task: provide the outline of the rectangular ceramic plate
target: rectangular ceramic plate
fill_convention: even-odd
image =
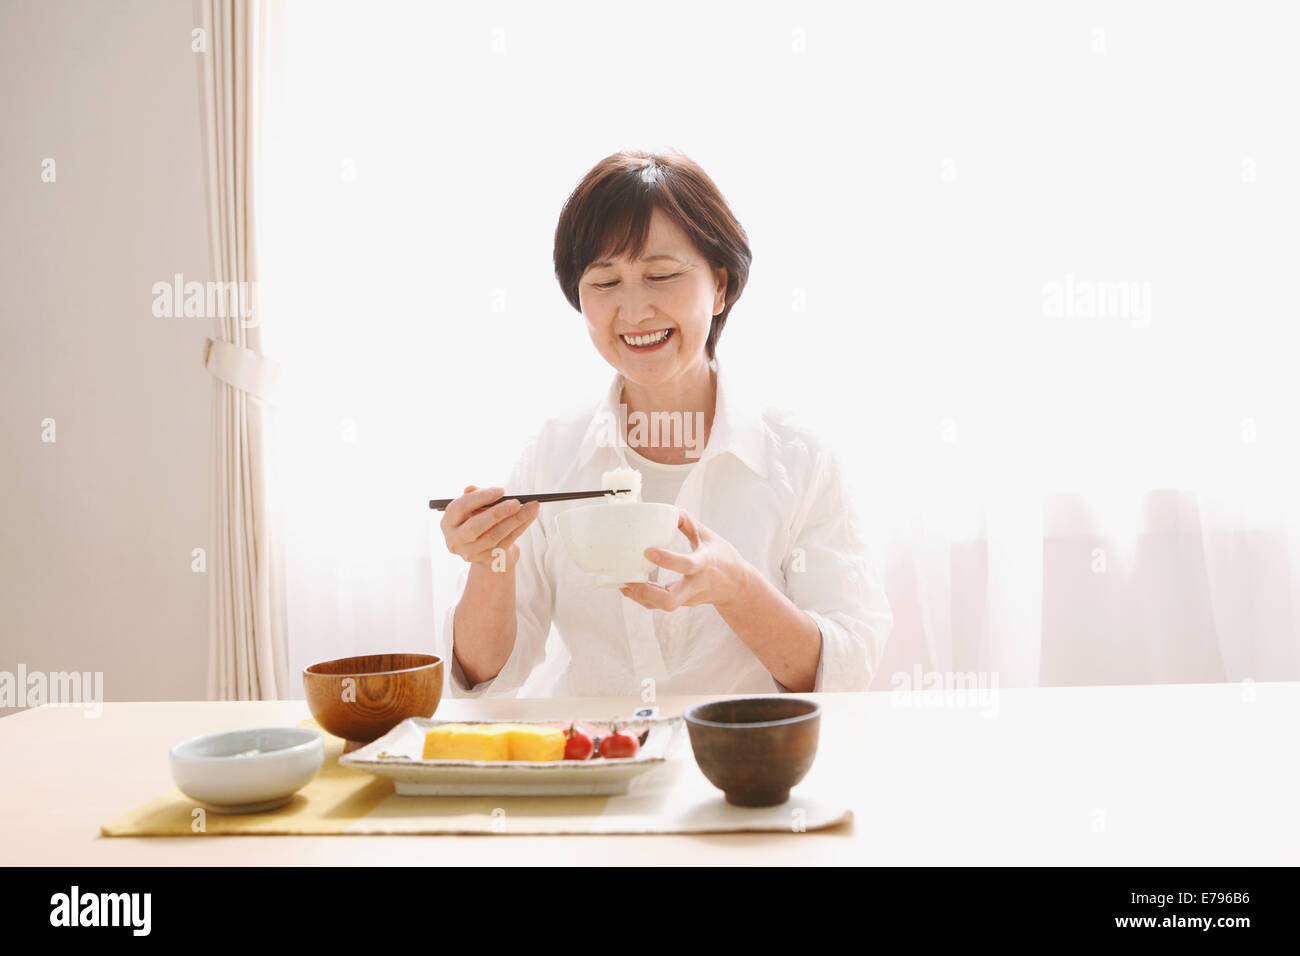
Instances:
[[[515,723],[549,725],[556,721],[454,721],[423,718],[408,718],[383,737],[341,758],[338,763],[393,780],[398,795],[585,795],[626,793],[634,778],[664,763],[686,734],[682,717],[656,717],[621,720],[584,720],[580,723],[603,729],[614,723],[636,735],[649,729],[647,740],[632,758],[532,762],[526,761],[494,761],[422,760],[426,731],[445,724]]]

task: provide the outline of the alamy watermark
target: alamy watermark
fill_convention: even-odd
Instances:
[[[977,708],[983,716],[995,716],[998,708],[998,672],[976,671],[961,672],[924,670],[919,663],[910,671],[896,671],[890,677],[891,703],[894,707],[959,708]]]
[[[155,282],[150,289],[153,294],[152,313],[155,317],[232,318],[239,318],[243,328],[258,327],[259,321],[257,315],[258,283],[254,281],[228,282],[185,280],[183,274],[175,273],[171,282],[163,281]]]
[[[83,892],[78,885],[72,885],[68,893],[57,893],[50,897],[51,910],[48,923],[54,927],[122,927],[131,929],[133,936],[148,936],[151,931],[151,893],[147,892]]]
[[[1045,283],[1042,290],[1044,317],[1061,319],[1114,320],[1126,321],[1134,328],[1145,328],[1151,324],[1151,283],[1135,281],[1105,281],[1078,279],[1068,273],[1062,281],[1054,280]]]
[[[617,421],[607,409],[598,414],[596,439],[598,447],[629,447],[634,449],[666,447],[683,448],[687,458],[698,458],[702,455],[706,439],[706,421],[704,412],[660,411],[649,412],[629,411],[626,404],[619,404]]]
[[[34,707],[46,705],[61,707],[84,707],[83,718],[100,717],[103,711],[103,672],[58,672],[28,671],[24,664],[19,664],[17,672],[0,671],[0,709]]]

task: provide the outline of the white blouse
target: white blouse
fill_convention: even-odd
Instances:
[[[893,622],[890,607],[866,549],[834,452],[778,409],[755,410],[732,394],[715,359],[717,390],[714,420],[704,452],[688,469],[674,503],[722,537],[818,624],[822,639],[815,691],[865,690],[878,665]],[[516,696],[534,672],[550,676],[528,682],[527,696],[578,697],[688,695],[786,691],[711,605],[650,611],[613,588],[601,588],[571,561],[554,525],[561,509],[590,505],[586,500],[543,503],[539,516],[517,542],[521,553],[516,568],[517,637],[512,652],[497,677],[470,687],[451,650],[455,601],[448,607],[438,641],[451,697]],[[620,411],[623,377],[617,374],[598,407],[548,420],[525,448],[505,485],[506,494],[601,488],[602,474],[615,468],[642,465],[628,455]],[[666,586],[681,575],[660,567],[651,578]],[[691,545],[679,530],[668,549],[688,553]],[[464,566],[457,593],[462,595],[470,568]]]

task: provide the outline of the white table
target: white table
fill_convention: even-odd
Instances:
[[[889,692],[811,695],[824,705],[821,747],[807,782],[844,795],[854,810],[854,822],[821,832],[598,836],[246,836],[111,838],[100,837],[98,826],[172,788],[166,753],[173,742],[199,733],[263,725],[292,725],[310,715],[303,701],[259,702],[106,703],[99,718],[87,718],[80,709],[46,706],[0,719],[0,751],[7,771],[0,797],[0,865],[498,864],[562,862],[580,864],[920,864],[1247,865],[1300,863],[1296,729],[1300,727],[1300,683],[1099,687],[966,691],[931,700]],[[636,700],[484,700],[445,700],[437,716],[462,719],[599,717],[630,713]],[[669,698],[658,701],[663,715],[679,713],[700,698]]]

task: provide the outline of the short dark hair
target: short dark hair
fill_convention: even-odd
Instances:
[[[745,287],[752,258],[747,236],[716,185],[697,163],[679,152],[660,154],[627,149],[604,158],[587,173],[563,205],[555,234],[554,255],[555,273],[567,301],[580,312],[579,280],[590,264],[600,258],[621,256],[625,253],[637,259],[644,250],[653,210],[659,208],[683,229],[713,268],[725,267],[727,274],[724,309],[713,318],[706,344],[707,358],[714,359],[717,342],[730,312]]]

